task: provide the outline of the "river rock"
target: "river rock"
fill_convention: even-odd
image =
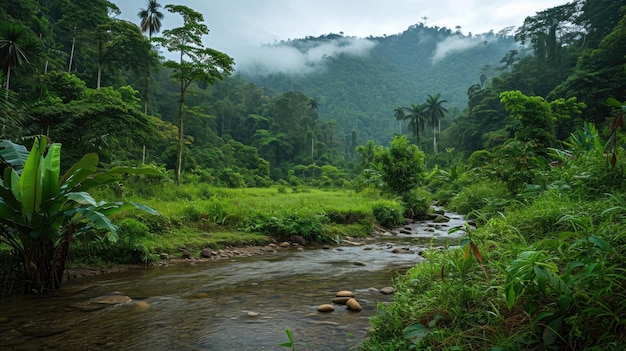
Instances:
[[[346,303],[347,308],[352,311],[356,311],[357,312],[362,310],[362,308],[360,304],[358,303],[356,299],[352,298],[350,298]]]
[[[296,235],[292,235],[289,240],[293,243],[296,243],[301,245],[304,246],[308,243],[307,242],[302,236]]]
[[[212,257],[212,253],[210,249],[206,248],[200,252],[200,256],[204,258],[210,258]]]
[[[97,304],[114,305],[128,303],[129,303],[133,300],[128,296],[122,295],[108,295],[110,296],[105,296],[94,299],[92,302]]]
[[[160,253],[159,256],[161,260],[169,260],[170,258],[168,253]]]
[[[397,254],[409,254],[414,252],[407,248],[394,248],[392,251],[392,253]]]
[[[252,317],[252,318],[260,316],[259,315],[259,313],[251,311],[250,310],[247,314],[248,317]]]
[[[385,287],[381,289],[380,288],[380,292],[387,295],[392,294],[395,292],[395,288],[391,287]]]
[[[133,311],[138,312],[147,312],[150,307],[149,303],[145,301],[136,301],[133,306]]]
[[[334,309],[333,305],[329,304],[323,304],[317,307],[317,311],[322,312],[333,312],[334,310]]]
[[[408,229],[403,228],[402,227],[399,231],[400,234],[404,234],[408,235],[412,234],[412,231]]]
[[[347,301],[353,297],[349,297],[345,296],[347,297],[336,297],[332,299],[333,303],[342,305],[346,305]]]
[[[336,293],[336,297],[348,297],[352,298],[355,297],[354,293],[350,291],[347,291],[343,290],[345,291],[340,291]]]
[[[282,248],[287,248],[291,246],[292,245],[288,242],[283,242],[278,245]]]
[[[434,223],[445,223],[450,221],[450,218],[447,217],[443,215],[437,215],[433,220]]]

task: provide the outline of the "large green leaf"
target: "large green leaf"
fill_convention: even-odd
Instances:
[[[40,138],[36,138],[25,164],[19,179],[19,189],[21,193],[22,209],[24,217],[30,219],[33,212],[39,210],[42,198],[43,176],[43,156],[47,143],[47,139],[44,137]]]
[[[9,190],[12,194],[14,199],[17,199],[17,201],[21,201],[21,193],[19,189],[19,176],[15,169],[11,167],[7,167],[4,171],[4,176],[1,186]]]
[[[97,206],[97,204],[95,200],[88,193],[84,192],[73,192],[66,195],[68,199],[78,203],[78,204],[85,205]]]
[[[96,209],[92,207],[81,207],[73,211],[83,217],[78,220],[85,219],[93,224],[96,229],[104,230],[108,231],[107,238],[111,241],[117,241],[117,227],[112,223],[108,217]]]
[[[60,174],[60,166],[61,148],[61,144],[57,143],[53,143],[49,146],[45,157],[44,164],[45,169],[47,169],[57,174],[57,179]]]
[[[7,162],[11,167],[15,168],[18,173],[23,169],[29,154],[29,152],[25,146],[13,143],[9,140],[2,140],[0,143],[0,158]]]
[[[61,172],[61,144],[56,143],[49,145],[44,162],[44,175],[43,180],[42,201],[45,201],[59,194],[59,175]]]
[[[93,153],[85,155],[64,174],[59,181],[62,188],[68,190],[73,188],[82,182],[87,178],[92,176],[97,170],[97,166],[99,161],[97,154]]]

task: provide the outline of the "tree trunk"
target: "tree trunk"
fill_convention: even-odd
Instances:
[[[75,47],[76,31],[76,24],[74,30],[74,35],[72,41],[72,43],[70,55],[68,69],[68,74],[71,74],[72,65]]]
[[[183,129],[184,107],[185,96],[184,95],[185,93],[182,81],[181,84],[181,95],[179,103],[179,122],[178,129],[179,127],[178,136],[177,161],[176,170],[176,184],[180,185],[181,181],[182,165],[183,143],[183,136],[184,138]]]
[[[8,101],[9,88],[10,84],[11,67],[9,64],[8,66],[6,78],[6,87],[5,96],[5,100]]]
[[[30,239],[30,243],[25,247],[22,254],[24,269],[24,294],[42,294],[48,291],[57,289],[59,287],[55,283],[54,272],[52,268],[52,258],[54,254],[54,249],[52,241],[43,239],[39,237]]]
[[[97,76],[97,83],[96,90],[98,90],[100,89],[101,81],[101,66],[99,63],[98,67]]]

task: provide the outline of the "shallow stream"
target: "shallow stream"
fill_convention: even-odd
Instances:
[[[382,294],[378,289],[392,285],[393,279],[424,259],[418,253],[428,246],[455,245],[463,232],[448,233],[449,229],[463,224],[463,217],[449,213],[450,222],[437,224],[427,221],[415,223],[391,235],[380,235],[358,243],[346,243],[326,249],[284,249],[258,256],[210,262],[180,264],[81,278],[65,284],[60,292],[46,296],[22,296],[0,299],[0,350],[287,350],[277,345],[288,341],[285,330],[292,329],[297,350],[353,350],[367,335],[370,317],[376,312],[377,304],[391,302],[394,296]],[[342,290],[351,290],[363,308],[361,312],[348,311],[345,306],[335,304],[335,312],[323,313],[316,311],[320,304],[331,304],[336,293]]]

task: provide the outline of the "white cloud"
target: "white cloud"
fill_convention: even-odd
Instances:
[[[260,47],[251,47],[235,49],[232,53],[236,60],[236,71],[250,75],[263,75],[280,72],[291,75],[296,74],[300,75],[309,74],[315,71],[325,68],[325,60],[330,57],[341,55],[362,56],[367,55],[376,44],[374,41],[363,39],[343,37],[313,44],[306,48],[300,49],[284,44],[264,45]]]
[[[468,37],[457,35],[451,36],[442,41],[438,42],[434,53],[432,59],[433,64],[435,64],[443,59],[447,56],[451,54],[460,52],[465,51],[471,49],[480,45],[484,45],[486,38],[482,36]],[[491,39],[488,40],[493,40],[493,36]]]

